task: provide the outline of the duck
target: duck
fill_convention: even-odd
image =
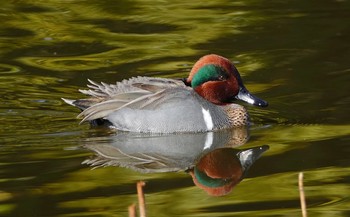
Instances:
[[[65,103],[79,108],[81,112],[76,118],[82,118],[81,123],[88,122],[92,125],[106,125],[119,131],[126,131],[144,133],[171,133],[204,132],[215,131],[249,125],[249,116],[247,110],[241,104],[235,104],[236,100],[240,100],[249,104],[260,107],[268,106],[267,102],[250,93],[244,85],[238,70],[230,60],[217,54],[209,54],[200,58],[193,66],[187,78],[177,79],[150,77],[140,76],[122,80],[114,84],[98,83],[89,79],[88,90],[78,90],[84,94],[89,96],[89,98],[73,100],[62,98]]]

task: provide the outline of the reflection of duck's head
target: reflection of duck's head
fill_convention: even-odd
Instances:
[[[194,168],[189,171],[189,172],[192,177],[195,184],[199,187],[206,191],[209,195],[216,196],[222,196],[228,194],[233,188],[236,185],[242,180],[245,173],[250,166],[260,157],[262,153],[268,149],[268,146],[263,146],[254,148],[241,151],[229,148],[225,148],[217,149],[207,154],[201,158]]]
[[[194,168],[190,173],[192,177],[195,184],[206,191],[211,195],[216,196],[221,196],[226,194],[230,192],[233,187],[240,181],[243,171],[240,163],[238,158],[236,157],[234,149],[224,148],[226,149],[217,149],[209,153],[200,159],[200,160]]]

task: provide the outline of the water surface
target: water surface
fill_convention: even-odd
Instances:
[[[0,11],[2,23],[0,27],[0,119],[2,123],[0,130],[0,216],[127,216],[127,207],[137,201],[135,183],[139,180],[147,181],[145,189],[148,216],[301,216],[297,183],[297,173],[303,170],[309,216],[349,216],[350,175],[349,144],[350,137],[349,108],[350,5],[348,1],[271,1],[263,3],[256,1],[213,1],[206,3],[199,1],[66,1],[3,1]],[[221,197],[214,197],[195,185],[189,173],[181,166],[177,172],[166,171],[145,173],[125,167],[109,166],[92,170],[90,166],[82,163],[96,154],[84,147],[88,144],[104,144],[117,136],[115,132],[102,128],[90,128],[87,124],[79,125],[75,117],[79,111],[63,103],[60,98],[78,98],[83,96],[76,89],[84,89],[88,79],[110,83],[133,76],[141,75],[174,78],[186,77],[193,64],[199,57],[209,53],[216,53],[231,59],[238,68],[247,87],[251,92],[268,101],[270,107],[262,109],[244,104],[250,112],[253,124],[243,136],[244,143],[229,148],[246,149],[266,145],[270,147],[251,167],[242,181],[233,188],[231,193]]]

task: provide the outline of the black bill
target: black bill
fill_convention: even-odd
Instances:
[[[243,101],[256,106],[262,107],[266,107],[268,106],[268,102],[265,101],[249,93],[249,91],[244,87],[240,87],[239,93],[238,94],[235,98]]]

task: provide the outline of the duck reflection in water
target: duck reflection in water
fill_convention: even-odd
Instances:
[[[218,132],[174,134],[157,134],[121,133],[106,137],[99,137],[87,142],[84,147],[96,153],[95,156],[82,162],[95,168],[110,166],[126,167],[142,173],[154,173],[184,171],[188,172],[192,177],[196,185],[205,190],[209,195],[218,196],[228,194],[232,189],[236,185],[241,181],[249,168],[268,148],[266,145],[243,150],[235,149],[239,146],[242,146],[248,139],[247,127],[242,127]]]
[[[194,167],[188,170],[193,179],[194,183],[199,187],[204,190],[210,195],[215,196],[222,196],[228,194],[244,177],[247,171],[252,165],[261,155],[264,152],[270,148],[266,145],[262,146],[251,148],[245,150],[241,150],[230,148],[222,148],[216,149],[212,151],[201,157]]]

